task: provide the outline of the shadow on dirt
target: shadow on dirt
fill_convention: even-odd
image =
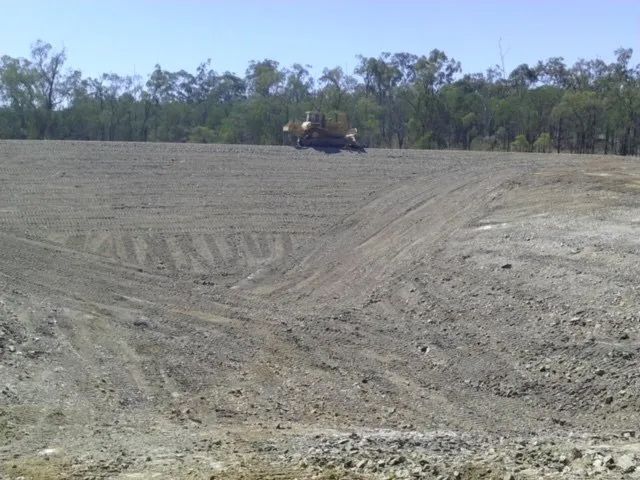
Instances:
[[[296,149],[301,150],[313,149],[313,150],[327,154],[335,154],[343,152],[360,153],[366,153],[364,147],[361,149],[350,148],[328,147],[324,147],[315,146],[311,147],[296,147]]]

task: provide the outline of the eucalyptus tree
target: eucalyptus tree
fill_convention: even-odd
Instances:
[[[34,73],[38,105],[38,112],[39,138],[45,138],[51,136],[54,110],[68,99],[73,90],[74,86],[80,79],[80,71],[64,72],[63,67],[66,60],[65,48],[56,52],[51,45],[38,39],[31,47],[31,67]]]
[[[37,75],[30,62],[25,59],[3,56],[0,60],[0,100],[2,107],[2,114],[1,135],[6,138],[37,138],[39,133],[34,121],[34,115],[38,107],[37,96]]]
[[[439,148],[447,146],[451,137],[451,132],[448,126],[450,118],[446,106],[440,93],[443,88],[453,82],[455,75],[461,71],[460,63],[449,57],[442,51],[434,49],[428,55],[419,57],[415,65],[415,100],[412,113],[413,125],[413,135],[416,146],[424,148]]]

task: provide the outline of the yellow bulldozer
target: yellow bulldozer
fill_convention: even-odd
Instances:
[[[325,148],[342,148],[355,151],[364,152],[364,146],[358,143],[356,139],[357,129],[350,127],[346,113],[340,112],[333,112],[327,115],[317,111],[307,111],[306,118],[302,123],[291,121],[283,126],[283,133],[295,137],[297,148],[304,148],[313,147],[322,149]]]

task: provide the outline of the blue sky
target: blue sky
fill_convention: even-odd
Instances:
[[[613,60],[613,50],[621,46],[634,48],[633,64],[640,63],[640,2],[621,0],[599,1],[549,0],[437,1],[399,0],[392,1],[274,0],[270,1],[218,0],[83,0],[0,0],[0,55],[28,56],[30,44],[39,38],[67,51],[68,65],[81,70],[85,76],[96,76],[105,72],[148,75],[156,63],[169,70],[185,69],[193,73],[200,62],[210,58],[215,71],[230,71],[243,75],[250,60],[275,59],[285,67],[295,63],[312,64],[315,76],[325,67],[340,66],[350,73],[357,63],[356,55],[375,56],[384,51],[424,54],[437,47],[460,61],[464,72],[478,72],[500,62],[498,43],[501,38],[507,72],[522,63],[531,63],[554,56],[563,56],[569,64],[581,57]]]

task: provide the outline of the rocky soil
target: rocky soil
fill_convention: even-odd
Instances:
[[[0,141],[0,478],[340,478],[527,479],[550,478],[640,478],[639,260],[640,168],[634,158],[465,152],[370,150],[364,154],[270,147],[116,143]]]

